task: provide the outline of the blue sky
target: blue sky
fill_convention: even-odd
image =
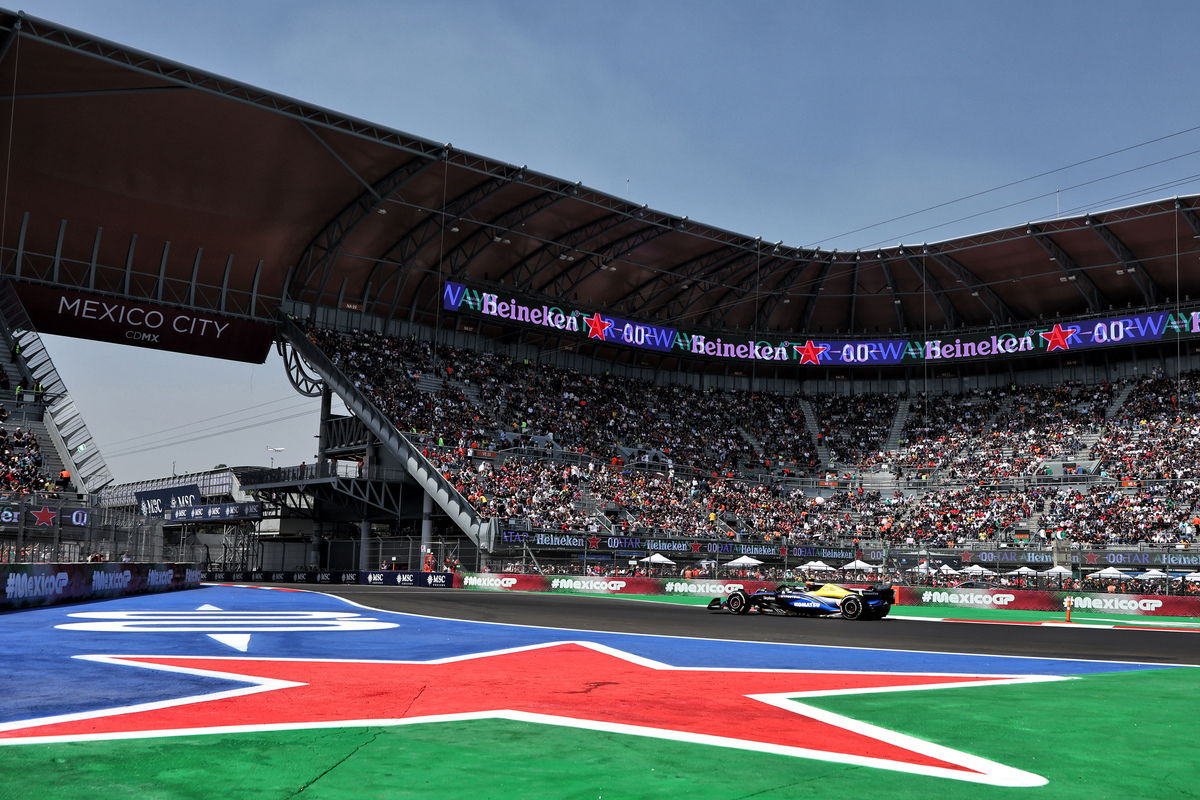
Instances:
[[[1171,136],[1200,124],[1188,90],[1200,5],[1189,2],[766,2],[518,0],[510,2],[114,2],[39,0],[24,11],[159,55],[395,128],[584,184],[659,209],[771,241],[845,249],[937,240],[1066,214],[1200,192],[1200,130]],[[301,411],[275,359],[260,367],[205,361],[188,366],[201,379],[177,394],[162,382],[133,403],[111,376],[136,365],[137,373],[171,369],[182,357],[54,338],[50,350],[120,481],[235,463],[265,463],[267,445],[288,447],[276,457],[290,464],[311,459],[316,415],[260,426],[236,412],[218,423],[248,430],[148,451],[161,437],[131,437],[172,428],[188,439],[191,422],[261,403],[278,417]]]

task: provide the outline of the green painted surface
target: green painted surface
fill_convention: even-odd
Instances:
[[[478,721],[386,727],[182,737],[0,748],[0,799],[40,797],[70,800],[116,797],[161,800],[216,798],[367,800],[371,798],[660,798],[678,800],[694,795],[706,798],[886,797],[890,800],[1012,799],[1077,800],[1197,797],[1200,762],[1195,756],[1195,722],[1200,716],[1200,670],[1173,669],[1085,677],[1063,682],[818,698],[814,705],[972,753],[1047,777],[1046,787],[1008,789],[811,760],[527,723]]]

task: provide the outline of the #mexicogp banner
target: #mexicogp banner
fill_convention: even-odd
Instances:
[[[103,563],[15,564],[0,566],[0,583],[3,587],[3,596],[0,600],[0,610],[5,610],[100,598],[119,597],[145,593],[199,587],[202,573],[192,564],[159,564],[107,562]]]
[[[691,580],[636,577],[551,576],[520,574],[463,573],[456,575],[455,587],[468,589],[603,594],[650,595],[686,595],[718,597],[740,589],[750,592],[760,589],[777,587],[778,583],[746,580]]]
[[[1002,588],[986,589],[919,587],[896,587],[897,605],[980,609],[985,608],[1063,612],[1069,600],[1073,610],[1137,615],[1195,617],[1200,616],[1200,597],[1171,595],[1135,595],[1108,593],[1012,590]]]

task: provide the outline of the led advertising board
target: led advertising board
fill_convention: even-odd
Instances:
[[[513,324],[548,328],[589,340],[596,340],[665,353],[671,352],[732,361],[790,361],[802,366],[873,366],[949,362],[1084,350],[1093,348],[1164,341],[1200,335],[1200,310],[1159,311],[1096,319],[1057,322],[1049,326],[1005,328],[918,339],[830,339],[818,334],[801,334],[791,339],[725,339],[664,325],[631,321],[597,312],[586,312],[563,302],[532,304],[521,299],[446,281],[443,293],[443,308],[448,311],[473,314]]]

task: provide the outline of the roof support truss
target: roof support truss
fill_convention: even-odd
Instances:
[[[1142,294],[1144,301],[1147,305],[1154,305],[1162,295],[1161,287],[1142,269],[1138,260],[1124,242],[1107,226],[1097,220],[1088,217],[1085,221],[1089,226],[1103,241],[1116,258],[1121,262],[1123,271],[1130,276]]]
[[[1026,228],[1031,237],[1046,253],[1051,261],[1056,262],[1065,274],[1065,279],[1074,284],[1087,304],[1090,313],[1098,313],[1109,301],[1099,290],[1086,271],[1082,270],[1072,257],[1048,235],[1037,226],[1031,224]]]

